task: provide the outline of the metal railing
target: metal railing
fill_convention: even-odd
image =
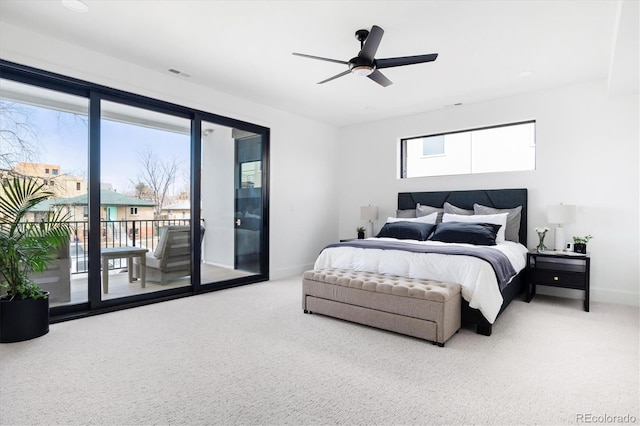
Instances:
[[[147,248],[151,251],[155,250],[159,240],[159,232],[162,227],[171,225],[190,226],[190,219],[165,219],[155,220],[127,220],[101,221],[101,248],[132,246]],[[89,230],[87,221],[72,221],[71,225],[75,231],[70,245],[71,274],[88,272],[88,250]],[[114,259],[109,262],[109,269],[118,269],[126,267],[126,260]]]

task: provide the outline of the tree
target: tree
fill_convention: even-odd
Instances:
[[[139,181],[136,183],[132,178],[130,181],[134,188],[134,197],[141,199],[149,200],[153,199],[153,195],[151,189],[143,182]]]
[[[16,103],[5,101],[0,101],[0,169],[5,169],[11,173],[11,169],[19,162],[28,162],[35,158],[37,151],[38,129],[34,124],[28,109]]]
[[[142,167],[142,174],[138,177],[139,182],[144,184],[151,190],[153,201],[155,205],[155,211],[156,215],[160,214],[166,198],[169,188],[175,181],[179,165],[175,159],[164,162],[160,161],[150,148],[139,154],[139,160]],[[136,192],[138,189],[138,185],[136,185]]]

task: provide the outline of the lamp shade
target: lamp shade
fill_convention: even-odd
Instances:
[[[550,206],[547,210],[547,219],[548,223],[561,224],[570,223],[574,221],[576,216],[576,206],[574,205],[561,204]]]
[[[370,206],[362,206],[361,209],[361,219],[369,221],[378,219],[378,207],[376,206],[372,206],[368,205]]]

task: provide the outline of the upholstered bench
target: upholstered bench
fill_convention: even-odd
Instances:
[[[461,327],[461,302],[460,285],[427,280],[338,269],[307,270],[303,276],[303,292],[302,305],[305,313],[317,313],[428,340],[441,346]]]

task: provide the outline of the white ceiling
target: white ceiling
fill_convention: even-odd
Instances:
[[[475,1],[125,1],[85,0],[90,10],[86,13],[72,12],[57,1],[1,0],[0,21],[20,26],[164,73],[173,68],[188,74],[191,82],[338,126],[342,126],[445,108],[457,103],[469,104],[536,90],[596,79],[609,80],[609,88],[618,92],[638,89],[638,4],[637,0]],[[368,29],[375,23],[385,30],[376,58],[440,53],[435,62],[382,70],[394,84],[384,89],[367,78],[349,75],[322,85],[315,84],[346,69],[344,65],[292,56],[293,51],[347,61],[358,53],[360,46],[353,33],[360,28]]]

